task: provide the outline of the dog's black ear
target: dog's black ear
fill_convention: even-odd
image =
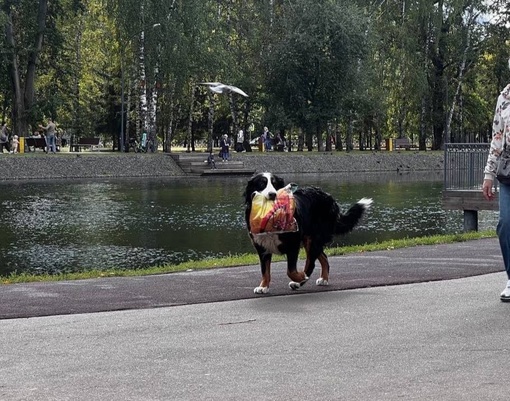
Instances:
[[[273,175],[272,178],[272,183],[275,189],[277,190],[283,188],[285,185],[284,179],[278,176]]]
[[[247,205],[251,202],[253,193],[255,191],[254,186],[254,182],[255,176],[248,181],[247,185],[243,194],[244,201]]]

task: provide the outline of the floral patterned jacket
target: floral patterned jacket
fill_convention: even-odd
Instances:
[[[492,124],[492,137],[491,146],[484,171],[484,178],[487,180],[493,180],[496,175],[496,169],[498,165],[498,159],[502,152],[505,144],[506,144],[510,147],[510,83],[503,90],[499,96],[496,106],[496,111],[494,114],[494,120]]]
[[[484,179],[494,180],[496,174],[497,162],[503,150],[505,144],[509,147],[510,152],[510,83],[504,89],[498,98],[493,122],[492,139],[488,158],[486,166],[484,170]]]

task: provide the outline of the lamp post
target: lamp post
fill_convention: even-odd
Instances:
[[[126,141],[124,128],[125,122],[124,98],[125,86],[124,58],[124,47],[121,43],[121,62],[120,60],[121,66],[121,119],[120,142],[120,151],[125,153],[126,147]],[[127,43],[130,43],[133,38],[143,33],[145,30],[141,30],[128,38]],[[160,26],[160,23],[154,23],[151,28],[155,28]]]

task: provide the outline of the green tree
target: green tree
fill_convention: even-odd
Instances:
[[[322,133],[326,131],[327,124],[338,115],[343,99],[356,88],[355,82],[359,72],[359,65],[364,62],[366,43],[365,31],[368,24],[359,9],[348,2],[322,0],[314,2],[298,0],[288,6],[284,6],[282,17],[270,50],[266,56],[267,90],[272,98],[284,109],[294,123],[305,131],[307,149],[312,151],[313,137],[317,138],[319,150],[323,150],[323,140]]]
[[[46,22],[48,11],[48,0],[38,0],[38,7],[34,8],[32,2],[24,1],[17,2],[9,0],[4,0],[2,7],[5,26],[5,40],[9,72],[12,85],[13,102],[12,106],[13,124],[13,130],[20,136],[25,136],[28,131],[29,126],[34,110],[37,70],[37,65],[43,46],[43,42],[47,26]]]

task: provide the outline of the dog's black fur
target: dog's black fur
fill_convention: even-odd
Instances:
[[[346,234],[356,226],[372,202],[372,199],[363,199],[351,206],[344,215],[341,211],[339,205],[331,195],[316,187],[307,187],[299,188],[294,192],[295,206],[295,217],[299,230],[295,232],[272,234],[252,234],[250,227],[250,217],[252,197],[255,192],[261,192],[268,199],[274,200],[278,189],[284,188],[285,184],[282,178],[270,173],[261,173],[254,176],[249,180],[244,194],[245,202],[245,218],[250,237],[260,259],[262,278],[260,285],[253,290],[259,294],[268,292],[270,281],[270,271],[272,254],[284,254],[287,258],[288,276],[292,280],[289,284],[291,289],[297,289],[306,283],[314,270],[316,259],[321,263],[321,277],[317,280],[316,285],[328,285],[329,275],[329,262],[324,250],[325,245],[331,242],[334,235]],[[300,246],[304,246],[307,255],[304,269],[301,273],[297,271],[297,263]]]

